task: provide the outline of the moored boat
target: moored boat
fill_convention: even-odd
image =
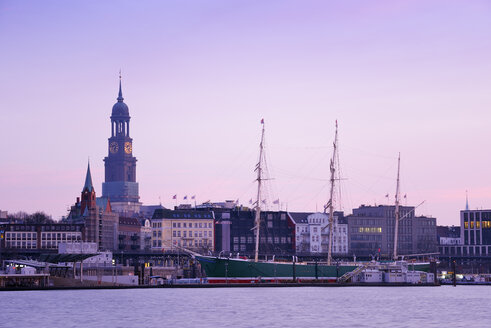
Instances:
[[[321,263],[288,262],[268,261],[254,261],[247,259],[226,258],[206,256],[195,256],[202,268],[205,272],[209,283],[247,283],[270,282],[307,282],[311,281],[330,282],[335,282],[346,273],[351,272],[358,268],[360,264],[344,265],[328,265]]]

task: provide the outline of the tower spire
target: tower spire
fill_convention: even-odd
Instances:
[[[468,197],[468,192],[466,189],[466,205],[465,210],[468,211],[469,210]]]
[[[88,165],[87,170],[85,182],[83,189],[83,191],[87,190],[90,192],[92,192],[94,190],[92,182],[91,174],[90,169],[90,163],[88,160]]]
[[[120,68],[119,75],[119,90],[118,99],[117,97],[118,102],[123,102],[124,99],[122,95],[122,88],[121,81],[122,77],[121,74],[121,70]]]

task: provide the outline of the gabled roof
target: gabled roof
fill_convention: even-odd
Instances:
[[[289,215],[294,222],[295,224],[302,223],[308,223],[307,217],[310,215],[314,213],[306,212],[288,212]]]

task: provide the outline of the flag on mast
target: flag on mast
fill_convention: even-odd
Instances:
[[[280,202],[278,198],[277,200],[273,201],[273,204],[280,204],[278,203]]]

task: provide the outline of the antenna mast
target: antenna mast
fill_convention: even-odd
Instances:
[[[264,131],[265,133],[264,124],[264,119],[261,120],[262,128],[262,132],[260,146],[259,160],[257,165],[255,171],[257,171],[257,178],[256,180],[258,184],[256,204],[255,213],[255,227],[256,233],[255,258],[255,262],[258,262],[259,250],[259,243],[260,221],[260,217],[261,207],[260,209],[261,201],[261,194],[262,172],[262,168],[261,166],[263,158],[264,138]]]
[[[395,214],[394,237],[393,258],[396,262],[397,258],[398,235],[399,215],[399,209],[400,177],[400,154],[399,152],[398,162],[397,181],[395,199]]]
[[[334,222],[333,213],[334,212],[333,205],[334,188],[335,176],[335,164],[337,148],[338,125],[336,119],[336,124],[335,137],[333,147],[333,154],[332,158],[330,162],[330,170],[331,174],[330,181],[331,186],[330,189],[330,198],[328,204],[324,209],[324,214],[329,206],[329,219],[328,217],[329,229],[328,252],[327,265],[331,265],[332,255],[332,250],[333,228],[333,220]]]

